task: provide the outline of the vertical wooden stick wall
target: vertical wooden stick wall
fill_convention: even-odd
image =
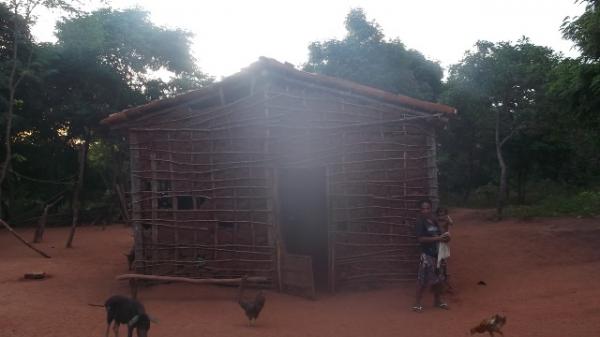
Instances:
[[[177,108],[145,118],[129,129],[132,160],[132,195],[136,248],[136,269],[141,272],[159,274],[177,273],[185,276],[219,278],[245,275],[268,276],[281,287],[281,257],[284,247],[279,234],[277,182],[277,169],[283,167],[324,167],[327,181],[329,268],[330,289],[357,283],[414,281],[417,251],[412,227],[416,216],[416,199],[424,197],[437,198],[437,181],[435,165],[435,135],[426,133],[429,114],[332,89],[283,78],[258,79],[253,77]],[[158,207],[161,198],[171,199],[170,205]],[[158,190],[168,182],[169,191]],[[151,227],[151,234],[144,234],[144,227]],[[192,204],[191,209],[182,209],[185,204]]]

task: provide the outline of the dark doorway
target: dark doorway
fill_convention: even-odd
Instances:
[[[318,290],[326,290],[328,285],[328,242],[327,219],[326,177],[324,168],[284,168],[279,170],[279,198],[280,204],[279,221],[286,252],[290,254],[305,255],[312,258],[315,287]]]

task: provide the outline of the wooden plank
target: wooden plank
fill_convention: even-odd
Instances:
[[[314,299],[316,295],[313,272],[312,259],[310,256],[290,254],[282,254],[282,263],[281,272],[283,291],[290,294],[297,295]]]
[[[243,278],[238,278],[216,279],[212,278],[206,279],[198,279],[182,277],[166,276],[153,275],[137,274],[123,274],[117,276],[115,280],[128,280],[132,279],[139,280],[166,281],[164,282],[180,282],[198,284],[239,284]],[[267,282],[270,280],[265,277],[248,277],[247,280],[249,282]]]
[[[168,152],[169,179],[171,188],[170,190],[176,189],[176,185],[174,180],[175,176],[173,161],[173,150],[172,143],[168,142]],[[179,228],[173,228],[173,239],[175,246],[171,254],[175,260],[180,260],[179,237]],[[169,190],[169,195],[171,196],[172,214],[172,218],[177,224],[177,216],[178,212],[174,211],[179,209],[178,201],[178,197],[173,195]],[[177,275],[180,271],[180,267],[177,265],[172,265],[171,270]],[[170,140],[172,138],[173,132],[169,132],[167,135],[167,140]]]

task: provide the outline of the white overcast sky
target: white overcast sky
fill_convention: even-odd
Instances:
[[[194,33],[193,51],[202,70],[218,78],[230,75],[257,60],[259,56],[266,56],[297,65],[307,62],[309,42],[343,38],[345,33],[344,18],[351,8],[361,7],[365,10],[368,20],[374,20],[381,26],[386,38],[399,38],[409,48],[418,50],[430,59],[439,61],[444,68],[461,60],[465,51],[471,48],[478,39],[494,41],[515,41],[525,34],[536,44],[548,46],[569,56],[577,56],[571,42],[562,39],[559,29],[564,17],[579,15],[584,11],[584,6],[575,4],[573,0],[332,0],[238,0],[115,0],[110,3],[115,8],[142,7],[149,11],[153,22],[162,26],[185,29]],[[33,30],[39,41],[52,41],[55,16],[39,12],[39,24]]]

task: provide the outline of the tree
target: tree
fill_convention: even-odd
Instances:
[[[109,141],[98,122],[110,113],[130,106],[144,103],[148,97],[146,93],[155,81],[149,73],[163,68],[177,75],[164,92],[160,90],[158,96],[172,94],[181,88],[190,89],[207,83],[210,78],[197,69],[190,51],[190,33],[180,30],[174,30],[158,27],[150,22],[147,12],[137,9],[118,11],[102,9],[86,15],[64,20],[57,25],[57,38],[56,51],[58,59],[55,65],[55,71],[47,78],[51,92],[49,96],[49,105],[53,107],[52,113],[60,114],[64,121],[63,125],[73,145],[80,147],[79,181],[74,190],[80,191],[90,143],[97,141]],[[76,192],[73,199],[74,210],[73,215],[72,230],[66,246],[71,247],[75,227],[78,221],[79,196]],[[174,83],[183,82],[187,85],[177,87]]]
[[[545,102],[545,91],[550,72],[559,60],[551,49],[531,44],[528,39],[524,38],[515,43],[505,42],[493,43],[486,41],[477,42],[475,50],[467,52],[463,60],[451,68],[448,83],[449,90],[461,90],[469,93],[469,104],[464,104],[460,114],[468,116],[468,123],[475,123],[474,119],[482,118],[487,128],[493,129],[494,148],[499,167],[499,188],[496,205],[498,218],[502,218],[502,213],[508,189],[508,167],[505,146],[517,135],[523,135],[536,127],[536,116],[544,113]],[[463,95],[458,95],[454,92],[448,92],[447,97],[455,97],[447,103],[461,104],[460,100]]]
[[[596,129],[600,127],[600,78],[600,0],[581,0],[580,3],[587,3],[586,10],[581,16],[573,18],[566,17],[561,28],[565,38],[573,41],[582,54],[578,60],[566,59],[557,70],[553,88],[555,94],[560,95],[560,99],[565,102],[567,107],[577,114],[577,118],[584,124]]]
[[[448,195],[459,194],[462,202],[466,203],[469,199],[473,190],[477,188],[488,184],[496,169],[493,141],[494,137],[493,128],[488,127],[492,124],[493,115],[489,114],[487,97],[481,87],[472,87],[470,81],[465,81],[453,76],[445,85],[441,100],[456,108],[459,113],[448,121],[447,125],[438,132],[438,160],[440,193]]]
[[[600,138],[597,133],[600,128],[600,0],[582,0],[578,2],[586,4],[586,10],[581,16],[565,19],[561,28],[564,37],[573,41],[581,53],[581,57],[574,59],[569,58],[562,61],[552,72],[552,80],[549,88],[554,105],[558,108],[555,113],[557,123],[553,127],[554,134],[559,133],[564,144],[570,154],[569,172],[575,183],[589,184],[600,177]]]
[[[367,21],[365,13],[362,9],[352,9],[346,17],[345,23],[347,34],[345,39],[311,43],[309,47],[309,61],[304,65],[304,70],[328,75],[346,79],[392,92],[428,100],[436,100],[442,90],[441,81],[443,73],[438,63],[427,60],[420,52],[413,50],[408,50],[399,39],[395,39],[386,41],[380,26],[374,21]]]
[[[578,0],[575,2],[586,3],[586,11],[580,16],[572,18],[568,17],[564,19],[561,29],[564,37],[573,41],[579,49],[585,59],[597,61],[600,60],[600,0]]]
[[[3,49],[1,58],[3,74],[2,78],[6,89],[6,95],[3,99],[5,104],[3,124],[4,128],[4,157],[0,169],[0,217],[3,216],[2,197],[3,185],[9,168],[11,164],[12,154],[11,144],[13,121],[16,106],[18,102],[17,91],[24,78],[28,75],[30,63],[33,56],[32,39],[29,28],[35,20],[34,12],[38,7],[56,8],[72,12],[77,11],[67,0],[10,0],[5,4],[0,4],[0,14],[3,18],[0,23],[2,32],[1,36]]]

